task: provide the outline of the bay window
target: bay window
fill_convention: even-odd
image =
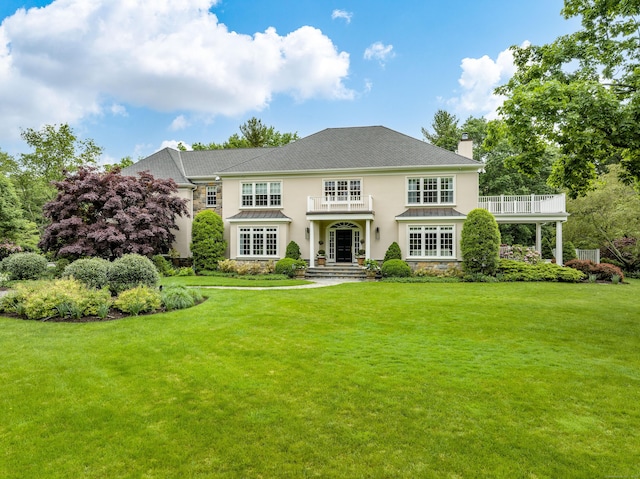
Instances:
[[[238,246],[238,256],[270,256],[274,257],[278,256],[278,227],[240,227],[238,230],[239,237]]]
[[[409,257],[436,258],[441,258],[445,257],[449,258],[454,256],[454,226],[408,226]]]

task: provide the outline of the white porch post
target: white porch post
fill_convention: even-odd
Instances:
[[[314,221],[310,221],[310,225],[309,227],[310,231],[309,236],[309,249],[310,253],[309,262],[310,267],[315,267],[315,242]]]
[[[562,222],[557,220],[556,225],[556,264],[563,265],[563,253],[562,230]]]
[[[371,220],[366,219],[365,241],[365,259],[369,259],[371,258],[370,254],[371,240]]]
[[[542,232],[541,227],[541,223],[536,223],[536,249],[540,254],[542,251],[542,237],[541,239]]]

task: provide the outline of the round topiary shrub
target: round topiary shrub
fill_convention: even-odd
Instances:
[[[383,277],[409,277],[412,275],[412,271],[409,265],[404,261],[400,259],[392,259],[384,262],[381,268],[381,273]]]
[[[117,294],[123,291],[134,288],[140,285],[144,285],[150,287],[154,287],[158,284],[160,277],[153,263],[146,257],[136,254],[127,254],[109,264],[107,272],[107,278],[109,289],[113,292]]]
[[[301,253],[299,245],[294,241],[291,241],[287,246],[286,251],[285,258],[291,258],[289,259],[299,260],[301,257]]]
[[[385,254],[384,261],[385,262],[390,260],[395,259],[401,260],[402,258],[401,250],[397,242],[393,242],[388,248]]]
[[[79,281],[88,287],[96,289],[101,289],[107,285],[107,274],[110,264],[107,260],[100,258],[88,258],[86,259],[79,259],[68,265],[64,270],[63,277],[72,277]]]
[[[292,277],[295,275],[297,270],[304,269],[307,267],[306,262],[302,260],[298,260],[291,258],[283,258],[278,261],[275,266],[275,273],[285,275]]]
[[[495,275],[499,260],[500,240],[500,232],[494,216],[486,210],[482,209],[474,209],[468,214],[463,226],[461,234],[461,251],[463,259],[463,266],[465,273],[470,274],[478,273],[484,275]]]
[[[4,272],[8,273],[11,280],[35,280],[43,277],[47,268],[47,261],[45,257],[36,253],[27,252],[29,253],[14,253],[3,259],[0,268]]]

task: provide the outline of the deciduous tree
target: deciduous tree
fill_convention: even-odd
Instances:
[[[172,231],[177,229],[176,216],[188,216],[186,201],[176,196],[177,186],[173,180],[157,179],[147,172],[138,173],[138,177],[122,176],[118,167],[109,172],[101,173],[94,168],[81,166],[76,172],[67,173],[66,179],[53,183],[58,191],[56,198],[45,205],[44,214],[51,223],[44,231],[39,245],[42,249],[63,257],[96,256],[111,260],[127,253],[146,255],[167,252],[175,238]]]
[[[521,170],[533,173],[540,169],[544,151],[548,145],[558,145],[560,154],[554,165],[550,180],[554,186],[567,188],[571,197],[582,195],[593,188],[598,174],[606,170],[606,164],[621,163],[620,176],[626,182],[638,186],[640,182],[640,67],[640,36],[638,32],[639,0],[565,0],[562,13],[565,18],[580,17],[583,28],[573,34],[561,36],[552,43],[540,46],[512,47],[517,71],[507,84],[496,90],[508,97],[500,111],[506,122],[511,140],[520,150],[514,161]]]

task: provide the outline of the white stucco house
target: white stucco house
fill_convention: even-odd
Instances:
[[[275,260],[284,257],[287,244],[293,240],[300,246],[303,256],[313,267],[318,249],[326,250],[328,263],[354,263],[358,250],[365,249],[367,258],[381,259],[392,242],[398,243],[406,260],[410,262],[461,262],[460,238],[463,222],[470,211],[478,207],[488,209],[499,223],[531,223],[537,225],[536,246],[541,251],[541,225],[550,222],[556,223],[556,249],[562,252],[562,223],[567,220],[564,195],[544,195],[479,197],[478,180],[482,164],[472,159],[472,141],[462,138],[457,154],[381,126],[326,129],[282,147],[226,150],[180,151],[166,148],[123,170],[123,175],[148,170],[156,177],[171,178],[179,185],[179,195],[187,199],[191,218],[180,218],[175,247],[182,257],[188,257],[193,214],[208,208],[220,214],[224,221],[228,258],[242,260]]]

